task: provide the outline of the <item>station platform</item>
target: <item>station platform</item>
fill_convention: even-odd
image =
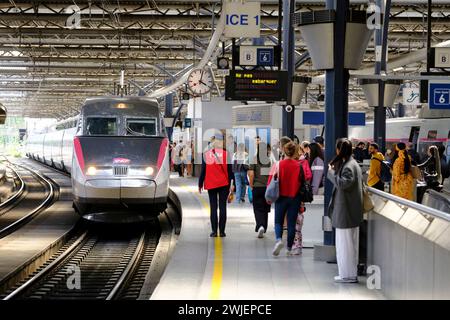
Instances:
[[[277,258],[271,255],[274,243],[274,208],[270,214],[268,229],[263,239],[258,239],[255,230],[253,210],[250,203],[228,205],[227,214],[226,238],[210,238],[209,205],[207,192],[198,193],[197,178],[181,178],[172,174],[171,181],[171,188],[179,198],[182,205],[182,224],[181,233],[170,261],[162,277],[151,298],[152,300],[169,299],[181,300],[188,299],[264,299],[268,300],[335,299],[385,299],[380,291],[367,289],[365,277],[359,277],[359,284],[337,284],[332,280],[338,271],[337,265],[313,260],[313,248],[304,248],[301,256],[287,256],[284,249]],[[305,226],[307,220],[312,218],[305,212]]]

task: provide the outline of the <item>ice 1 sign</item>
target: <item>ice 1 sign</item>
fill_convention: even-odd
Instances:
[[[260,2],[233,2],[225,1],[224,5],[226,17],[224,35],[228,38],[238,38],[243,37],[260,38]]]

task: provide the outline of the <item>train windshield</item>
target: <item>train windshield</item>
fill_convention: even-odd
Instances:
[[[108,117],[88,117],[86,120],[86,131],[87,135],[117,135],[117,120],[116,118]]]
[[[126,121],[126,125],[127,135],[150,136],[156,136],[157,134],[156,122],[156,118],[135,118],[131,119],[127,119]]]

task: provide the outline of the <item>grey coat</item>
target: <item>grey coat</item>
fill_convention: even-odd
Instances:
[[[342,229],[358,227],[363,219],[363,185],[361,168],[355,160],[352,158],[344,164],[339,172],[337,174],[334,169],[328,170],[327,177],[334,185],[332,196],[328,210],[328,214],[331,218],[333,227]]]

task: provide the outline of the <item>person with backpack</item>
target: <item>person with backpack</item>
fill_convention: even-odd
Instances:
[[[415,183],[411,168],[412,167],[411,158],[406,149],[405,143],[401,142],[396,145],[394,154],[392,162],[393,162],[392,177],[392,194],[399,197],[409,200],[414,201],[414,193]]]
[[[265,195],[270,169],[272,165],[271,156],[271,147],[264,142],[259,142],[256,147],[257,151],[256,154],[249,167],[248,173],[249,185],[252,191],[253,197],[253,208],[255,219],[255,230],[258,234],[258,238],[263,238],[268,226],[268,214],[272,206],[266,202]]]
[[[304,180],[310,180],[312,176],[309,166],[302,166],[303,170],[300,169],[301,164],[296,158],[299,154],[298,149],[298,145],[291,141],[284,145],[284,159],[279,161],[275,175],[269,177],[268,183],[269,185],[272,179],[278,179],[279,183],[279,196],[275,203],[275,228],[276,242],[272,254],[277,257],[283,247],[282,237],[284,217],[287,215],[287,226],[288,230],[287,245],[287,255],[293,255],[292,248],[294,242],[295,234],[296,222],[301,202],[299,191],[301,187],[301,173],[303,172],[304,176]]]
[[[390,168],[384,163],[385,159],[383,155],[379,150],[379,146],[375,143],[371,143],[369,147],[369,152],[371,156],[368,179],[367,183],[369,187],[372,187],[379,190],[384,191],[384,182],[386,182],[382,180],[382,172],[383,166],[388,167],[383,169],[388,171],[383,174],[390,176]],[[388,178],[388,182],[391,179],[383,176],[384,179]]]

